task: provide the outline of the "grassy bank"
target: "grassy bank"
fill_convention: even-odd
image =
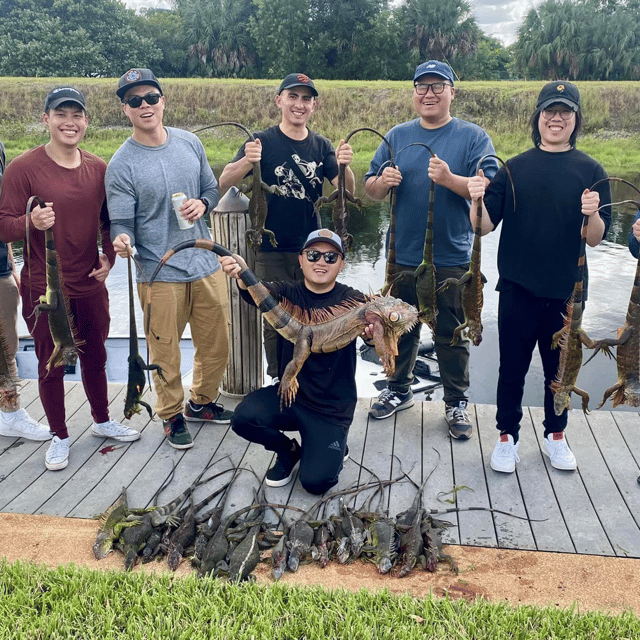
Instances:
[[[353,593],[313,587],[301,589],[277,584],[270,586],[248,584],[233,586],[216,579],[176,578],[172,575],[114,572],[97,572],[71,566],[51,570],[30,564],[1,562],[0,567],[0,640],[120,639],[135,640],[162,638],[197,640],[216,639],[325,640],[339,638],[354,640],[416,639],[421,638],[491,640],[602,638],[632,638],[640,635],[640,622],[630,611],[617,616],[548,607],[512,606],[478,601],[474,604],[437,598],[415,599],[408,596],[395,596],[386,591]]]
[[[116,79],[0,78],[0,137],[7,147],[9,158],[47,139],[43,127],[38,125],[45,95],[50,88],[64,81],[72,82],[86,94],[92,122],[84,147],[108,160],[130,131],[114,93]],[[162,81],[168,104],[165,118],[166,124],[192,130],[226,120],[238,121],[255,132],[277,122],[279,113],[273,99],[279,82],[272,80],[167,79]],[[639,175],[640,164],[640,82],[577,82],[581,91],[585,117],[584,134],[579,143],[581,149],[598,159],[612,175]],[[411,82],[386,82],[320,81],[316,82],[321,98],[311,121],[312,128],[336,142],[358,127],[370,127],[384,133],[397,123],[413,118]],[[506,159],[530,147],[527,123],[543,82],[460,82],[452,108],[454,115],[477,123],[489,132],[499,155]],[[236,128],[224,127],[201,133],[211,163],[218,165],[228,162],[244,139]],[[365,168],[380,140],[374,134],[360,133],[351,139],[356,155],[356,167]]]

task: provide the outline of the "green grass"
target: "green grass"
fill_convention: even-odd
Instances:
[[[3,561],[0,565],[0,640],[119,639],[135,640],[164,638],[175,640],[227,639],[232,640],[325,640],[336,638],[355,640],[411,640],[415,638],[492,640],[549,639],[629,639],[640,637],[640,622],[629,610],[616,616],[594,612],[578,613],[577,608],[563,609],[488,603],[481,601],[474,603],[429,597],[424,599],[393,595],[386,591],[368,592],[330,591],[319,587],[301,588],[277,584],[270,586],[250,584],[232,586],[218,580],[191,576],[176,579],[173,575],[93,571],[71,565],[51,570],[33,564],[18,562],[10,564]]]
[[[115,96],[116,78],[0,78],[0,139],[6,144],[8,160],[28,149],[47,140],[46,131],[40,122],[45,94],[55,85],[69,81],[86,93],[91,123],[83,147],[108,161],[130,132],[130,127]],[[255,132],[278,122],[280,114],[273,101],[279,80],[196,79],[161,79],[167,100],[165,124],[192,130],[227,120],[239,122]],[[577,146],[601,162],[610,174],[627,177],[638,175],[640,164],[640,82],[579,82],[585,118],[583,134]],[[372,127],[383,134],[396,124],[414,118],[411,82],[378,81],[372,82],[318,80],[319,99],[317,107],[309,122],[310,127],[329,138],[334,144],[359,127]],[[506,160],[532,146],[528,131],[528,120],[543,82],[459,82],[452,108],[453,114],[476,123],[486,129],[491,136],[499,156]],[[234,127],[222,127],[200,133],[212,165],[223,166],[232,158],[246,137]],[[354,169],[363,173],[380,141],[376,135],[364,132],[353,136],[350,141],[354,149]]]

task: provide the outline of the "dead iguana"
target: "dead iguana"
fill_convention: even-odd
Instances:
[[[290,406],[295,399],[298,387],[297,376],[305,361],[311,353],[327,353],[343,348],[363,333],[365,326],[373,325],[373,342],[387,376],[393,375],[398,337],[410,330],[417,322],[419,316],[415,307],[391,296],[370,296],[364,301],[348,302],[330,310],[315,311],[309,314],[285,303],[278,304],[268,290],[248,267],[241,257],[234,256],[241,267],[240,277],[257,306],[272,326],[286,339],[295,344],[293,359],[287,365],[279,386],[281,405]],[[152,285],[161,267],[178,251],[195,247],[209,250],[221,256],[232,256],[231,252],[217,243],[204,239],[196,239],[183,242],[168,251],[161,260],[150,279],[148,289],[147,314],[151,313],[150,294]]]
[[[149,404],[141,400],[145,385],[145,371],[155,371],[162,381],[166,382],[161,366],[157,364],[146,364],[139,352],[135,313],[133,287],[133,279],[131,263],[133,258],[130,254],[127,256],[129,289],[130,339],[129,349],[127,389],[124,408],[124,417],[129,420],[133,415],[141,412],[141,405],[147,410],[149,417],[153,418],[152,410]]]
[[[19,407],[18,381],[11,372],[9,365],[9,348],[0,323],[0,410],[7,411],[16,411]]]
[[[256,161],[253,165],[251,186],[241,188],[242,193],[252,192],[249,202],[249,215],[252,227],[246,232],[246,237],[253,249],[257,252],[262,244],[262,235],[267,235],[272,246],[276,248],[277,242],[274,233],[264,227],[268,212],[266,194],[281,193],[281,189],[276,185],[269,186],[262,181],[260,163]],[[234,126],[245,132],[252,143],[256,140],[254,134],[241,124],[234,122],[222,122],[199,129],[195,133],[211,128],[222,126]]]
[[[42,312],[47,312],[49,326],[54,348],[46,366],[47,372],[53,367],[65,365],[75,365],[77,358],[77,348],[73,333],[73,324],[66,296],[64,292],[61,272],[59,267],[53,232],[53,228],[48,228],[45,233],[46,279],[46,290],[45,295],[40,297],[40,303],[34,307],[34,312],[37,319]],[[26,241],[29,254],[29,224],[31,207],[34,202],[43,208],[47,204],[37,196],[32,196],[27,203],[26,216]]]

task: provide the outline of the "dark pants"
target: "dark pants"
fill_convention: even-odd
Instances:
[[[545,438],[549,433],[565,431],[568,415],[566,409],[561,416],[556,416],[553,405],[553,395],[550,386],[558,371],[560,349],[551,349],[552,337],[563,325],[563,314],[566,309],[566,301],[532,296],[528,291],[516,284],[502,281],[499,297],[498,322],[500,359],[497,393],[497,428],[517,438],[523,413],[522,408],[525,380],[530,364],[534,348],[537,344],[542,362],[544,375],[544,414]]]
[[[267,450],[279,453],[285,453],[291,450],[291,440],[281,432],[286,431],[296,431],[300,432],[302,453],[299,476],[300,481],[305,490],[313,494],[321,494],[337,484],[346,448],[349,426],[333,423],[325,417],[314,414],[301,408],[294,402],[291,407],[280,410],[280,400],[276,384],[253,391],[236,407],[231,422],[233,431],[242,438],[263,445]]]
[[[440,374],[443,385],[445,403],[451,405],[467,399],[467,393],[469,386],[469,341],[461,338],[455,346],[450,346],[454,330],[465,321],[461,303],[461,294],[458,287],[450,287],[445,290],[438,291],[436,300],[438,309],[434,339]],[[422,324],[420,323],[409,332],[401,337],[398,344],[395,374],[388,379],[388,388],[401,393],[407,393],[413,380],[413,372],[419,345]],[[418,306],[414,276],[415,267],[402,267],[403,272],[408,273],[404,278],[400,278],[394,289],[394,295],[411,304]],[[444,267],[436,269],[436,285],[437,291],[446,278],[460,278],[468,269],[468,265],[453,267]]]
[[[303,281],[303,275],[299,265],[298,254],[291,252],[269,252],[259,251],[256,257],[255,266],[255,273],[259,279],[267,282],[278,281]],[[277,344],[277,332],[267,321],[263,319],[263,333],[267,364],[267,374],[273,378],[278,377]]]
[[[89,402],[93,419],[97,423],[109,421],[107,383],[105,367],[107,354],[105,344],[109,331],[110,320],[108,294],[105,288],[92,296],[69,300],[70,311],[75,325],[75,336],[79,345],[78,350],[83,386]],[[30,333],[33,337],[38,364],[38,380],[40,397],[51,431],[61,439],[68,437],[64,400],[64,366],[52,367],[48,373],[45,367],[54,348],[46,313],[41,314],[37,322],[33,310],[35,305],[29,300],[28,290],[22,290],[23,307],[22,312]],[[37,302],[38,294],[32,290],[32,296]]]

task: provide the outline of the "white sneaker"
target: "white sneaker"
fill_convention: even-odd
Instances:
[[[514,444],[512,435],[506,434],[501,434],[492,454],[490,464],[492,469],[499,472],[507,473],[511,473],[515,471],[516,462],[520,461],[518,454],[518,450],[519,442]]]
[[[542,452],[549,457],[551,465],[556,469],[565,470],[573,470],[577,469],[577,464],[576,459],[569,447],[564,436],[564,432],[550,433],[543,441]]]
[[[40,441],[50,440],[53,434],[50,432],[48,427],[37,422],[22,408],[12,413],[0,412],[0,435],[14,437],[22,437],[29,440]]]
[[[70,443],[69,437],[62,439],[54,435],[52,441],[47,451],[45,458],[45,465],[48,470],[61,470],[68,466],[69,447]]]
[[[140,434],[137,430],[127,427],[112,419],[111,419],[106,422],[100,423],[93,423],[92,428],[92,432],[93,436],[110,438],[124,442],[129,442],[137,440],[140,438]]]

